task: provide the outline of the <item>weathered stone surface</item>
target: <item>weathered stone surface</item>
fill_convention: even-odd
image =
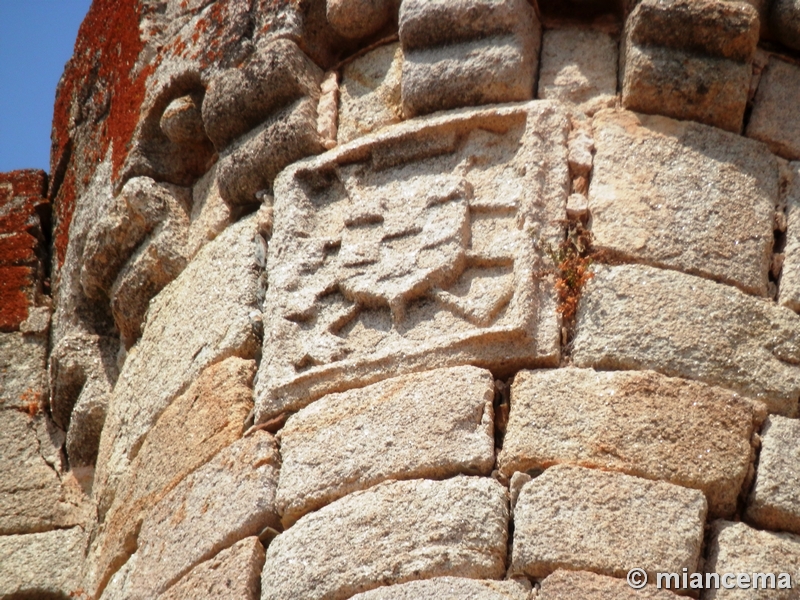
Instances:
[[[209,462],[184,479],[149,512],[142,525],[138,540],[137,562],[128,579],[128,592],[131,598],[150,598],[165,591],[198,564],[209,559],[241,539],[256,535],[266,527],[279,527],[279,522],[274,502],[280,460],[273,436],[257,430],[253,435],[237,442],[222,451]]]
[[[530,586],[518,581],[503,581],[479,580],[456,577],[438,577],[432,579],[417,581],[412,581],[404,584],[382,587],[353,596],[351,600],[461,600],[465,599],[474,600],[528,600],[530,592]]]
[[[633,590],[625,580],[601,575],[586,571],[577,571],[557,570],[546,578],[541,584],[538,600],[572,600],[577,597],[583,600],[635,600],[639,599],[662,600],[678,600],[679,596],[651,585],[641,590]]]
[[[777,300],[781,305],[800,313],[800,162],[789,163],[785,173],[785,192],[783,198],[786,204],[786,217],[787,221],[786,234],[786,241],[784,252],[785,257],[780,276],[779,292]]]
[[[541,62],[538,84],[538,98],[559,100],[574,106],[577,110],[591,115],[601,108],[612,107],[616,100],[617,81],[618,47],[617,42],[610,36],[603,32],[573,28],[546,30],[542,37]]]
[[[75,528],[23,535],[0,536],[0,597],[9,599],[20,598],[70,598],[79,591],[81,565],[87,540],[82,528]]]
[[[774,0],[770,5],[769,23],[772,34],[780,41],[787,46],[796,50],[800,50],[800,2],[797,0]]]
[[[264,421],[284,411],[295,410],[328,393],[366,385],[395,375],[468,363],[508,374],[523,365],[556,365],[559,355],[559,324],[551,282],[535,275],[545,268],[544,246],[560,242],[569,182],[566,149],[566,118],[554,103],[543,101],[521,105],[466,111],[414,120],[363,138],[287,169],[276,182],[274,233],[269,245],[270,283],[265,302],[265,341],[256,392],[256,421]]]
[[[800,579],[800,536],[784,533],[776,533],[755,530],[743,523],[717,521],[713,524],[705,568],[705,573],[716,573],[721,576],[727,573],[744,573],[750,575],[751,589],[726,589],[720,584],[719,589],[705,590],[702,600],[735,600],[739,599],[790,600],[797,597],[797,586]],[[759,577],[757,592],[754,586],[753,574],[769,574],[776,574],[774,588],[763,589],[769,582]],[[780,589],[781,573],[788,573],[793,589]],[[732,580],[728,579],[728,584],[735,583],[735,576]]]
[[[35,308],[46,304],[48,300],[44,294],[46,254],[45,237],[50,215],[50,207],[46,197],[47,175],[40,170],[20,170],[7,173],[0,173],[0,332],[18,331]]]
[[[255,372],[255,362],[232,357],[206,368],[185,392],[166,408],[148,434],[140,450],[130,465],[130,470],[115,497],[114,503],[106,516],[103,529],[93,545],[89,569],[90,578],[96,582],[91,587],[102,587],[111,575],[137,547],[136,538],[143,520],[151,509],[188,474],[204,464],[216,454],[241,436],[244,422],[253,405],[252,382]]]
[[[29,336],[16,332],[4,333],[0,332],[0,409],[26,409],[31,408],[35,411],[44,406],[47,398],[48,390],[46,360],[47,362],[47,341],[37,336]]]
[[[262,238],[257,234],[255,217],[249,217],[232,226],[202,249],[186,269],[151,304],[142,338],[128,356],[112,396],[99,450],[95,492],[102,516],[111,505],[119,478],[128,471],[129,464],[139,450],[145,436],[163,410],[207,366],[228,356],[255,357],[259,341],[252,319],[258,312],[260,290],[259,275],[264,251]]]
[[[64,336],[50,354],[49,376],[51,392],[49,406],[50,414],[56,425],[67,432],[66,449],[71,467],[94,465],[96,459],[100,437],[105,420],[109,398],[118,375],[117,356],[120,344],[117,338],[84,334]]]
[[[766,421],[761,434],[762,442],[755,483],[748,502],[747,516],[750,521],[763,528],[800,533],[800,421],[773,415]]]
[[[327,20],[336,32],[345,37],[351,39],[362,38],[377,32],[388,21],[392,11],[397,4],[396,0],[326,0],[326,12]]]
[[[66,477],[63,484],[59,473],[62,466],[58,456],[59,447],[63,440],[63,434],[59,437],[58,432],[48,427],[42,414],[32,415],[16,409],[2,409],[0,413],[0,514],[0,535],[42,532],[87,523],[92,507],[74,479]]]
[[[787,159],[794,160],[800,159],[800,110],[795,103],[800,93],[800,66],[788,62],[773,56],[769,60],[768,66],[762,74],[753,105],[753,109],[746,131],[746,136],[762,141],[768,145],[773,152]]]
[[[774,212],[779,190],[778,163],[767,148],[739,136],[700,124],[625,112],[603,111],[592,120],[596,152],[589,195],[594,246],[630,260],[678,270],[733,284],[750,293],[766,296],[773,241]]]
[[[401,90],[401,78],[403,54],[398,43],[382,46],[354,60],[343,68],[340,92],[338,135],[338,143],[342,144],[387,125],[399,122],[402,117]]]
[[[575,366],[602,369],[651,369],[667,375],[693,379],[731,389],[751,398],[765,402],[769,411],[787,415],[796,414],[800,392],[800,341],[800,317],[789,310],[747,295],[734,288],[689,275],[636,265],[614,267],[596,266],[593,278],[584,290],[577,316],[573,355]]]
[[[489,475],[494,464],[494,436],[493,419],[494,379],[488,371],[466,366],[407,375],[377,383],[366,387],[324,397],[291,417],[279,434],[283,462],[276,500],[285,528],[304,514],[356,490],[364,489],[387,479],[445,478],[459,473]],[[411,414],[415,424],[409,427]]]
[[[517,374],[511,389],[511,408],[503,446],[497,462],[502,473],[510,477],[514,472],[548,468],[552,464],[567,463],[607,470],[614,470],[649,479],[659,479],[705,492],[711,516],[730,516],[735,512],[739,493],[753,461],[751,437],[761,417],[753,403],[729,391],[699,383],[663,376],[653,372],[596,372],[590,369],[566,369],[523,372]]]
[[[405,0],[401,4],[399,18],[399,35],[404,54],[402,73],[402,97],[405,116],[413,116],[464,106],[527,100],[533,98],[541,40],[541,26],[533,7],[524,0]]]
[[[641,112],[661,114],[678,119],[694,120],[737,133],[741,130],[751,74],[750,64],[758,42],[759,26],[757,10],[743,2],[728,2],[720,0],[642,0],[628,18],[621,52],[623,56],[621,78],[622,103],[627,108]]]
[[[234,220],[235,214],[231,207],[222,199],[216,174],[217,168],[216,163],[194,186],[192,192],[192,207],[186,245],[186,256],[190,260],[197,254],[202,247],[215,238]]]
[[[339,600],[384,585],[442,576],[452,576],[482,579],[500,578],[505,572],[508,515],[507,494],[503,487],[493,479],[459,476],[443,481],[417,480],[382,483],[368,490],[356,492],[302,518],[291,528],[271,542],[262,576],[262,600],[297,598]]]
[[[519,496],[514,512],[515,527],[511,571],[534,577],[543,577],[560,568],[571,570],[587,570],[610,576],[624,577],[631,568],[643,568],[652,578],[656,572],[679,572],[684,568],[695,572],[701,551],[706,513],[706,500],[701,492],[662,482],[651,481],[627,475],[557,464],[524,486]]]
[[[158,597],[162,600],[184,600],[190,598],[218,598],[222,600],[258,600],[259,596],[261,571],[264,564],[265,556],[264,549],[257,537],[248,537],[222,551],[213,558],[195,567],[165,593]]]

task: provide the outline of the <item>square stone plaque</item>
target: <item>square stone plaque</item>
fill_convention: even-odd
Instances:
[[[489,368],[499,377],[523,367],[558,365],[560,325],[552,279],[543,273],[552,265],[546,253],[562,239],[569,184],[567,161],[568,120],[556,103],[540,101],[482,109],[461,110],[406,122],[289,167],[276,179],[273,236],[269,244],[268,265],[269,286],[264,307],[264,350],[256,387],[257,423],[283,412],[296,410],[326,394],[362,386],[405,373],[465,364]]]

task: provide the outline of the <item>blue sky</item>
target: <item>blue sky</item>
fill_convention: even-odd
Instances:
[[[92,0],[0,0],[0,172],[24,168],[38,168],[49,171],[50,130],[57,83],[72,53],[79,26],[90,5]]]

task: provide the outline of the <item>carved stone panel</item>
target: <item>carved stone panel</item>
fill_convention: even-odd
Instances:
[[[284,411],[296,410],[323,395],[365,385],[404,373],[462,364],[483,366],[503,375],[523,366],[555,366],[559,359],[559,321],[552,283],[547,276],[547,248],[561,240],[569,185],[567,159],[568,120],[555,103],[542,101],[480,110],[465,110],[407,122],[289,167],[275,182],[274,233],[268,256],[269,287],[265,301],[264,353],[256,389],[258,421],[264,421]]]

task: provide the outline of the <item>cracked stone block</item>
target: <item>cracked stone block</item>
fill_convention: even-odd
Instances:
[[[342,79],[339,89],[340,96],[337,140],[340,145],[380,128],[402,120],[401,81],[403,54],[399,44],[395,43],[382,46],[347,64],[342,71]]]
[[[509,478],[516,471],[523,472],[546,468],[554,464],[567,463],[606,470],[619,471],[647,479],[662,480],[701,491],[706,495],[711,516],[730,516],[736,511],[737,499],[753,461],[751,438],[764,416],[753,403],[733,392],[704,384],[665,376],[652,372],[596,372],[590,369],[565,368],[556,370],[522,371],[516,375],[511,390],[511,408],[503,446],[498,459],[498,468]]]
[[[506,489],[491,478],[458,476],[443,481],[417,480],[384,482],[367,490],[355,492],[303,517],[292,527],[274,539],[269,546],[262,576],[262,600],[303,598],[309,600],[342,600],[380,586],[404,583],[412,580],[446,576],[465,577],[472,579],[495,579],[504,576],[507,547],[508,503]]]
[[[737,588],[735,577],[726,582],[734,585],[727,589],[723,586],[724,581],[720,581],[719,589],[706,590],[702,596],[702,600],[790,600],[797,597],[797,587],[800,580],[800,536],[787,533],[777,533],[756,530],[741,522],[715,521],[712,525],[707,559],[705,565],[705,574],[716,573],[722,578],[727,573],[749,575],[749,588]],[[775,574],[774,581],[761,575]],[[787,585],[794,589],[787,589]]]
[[[164,411],[148,434],[139,452],[130,464],[129,473],[124,479],[105,518],[103,529],[95,540],[86,566],[91,589],[102,588],[111,576],[136,548],[136,539],[143,520],[151,509],[171,490],[188,475],[203,465],[219,452],[240,438],[244,423],[253,406],[252,385],[256,362],[232,357],[207,367],[184,393],[174,400]]]
[[[747,295],[735,288],[690,275],[639,265],[611,266],[594,266],[594,278],[586,285],[578,308],[573,353],[574,366],[608,370],[630,370],[651,369],[666,375],[695,380],[733,390],[752,399],[764,402],[770,412],[791,416],[796,413],[800,389],[800,316],[789,310],[764,300]]]
[[[404,55],[402,71],[402,99],[405,116],[409,117],[458,107],[528,100],[533,97],[541,40],[541,27],[534,8],[525,0],[404,0],[401,5],[399,19],[399,36]]]
[[[800,66],[771,55],[767,67],[762,74],[753,103],[753,110],[745,132],[747,136],[761,141],[767,144],[773,152],[789,160],[800,160],[800,108],[795,100],[800,96]]]
[[[0,597],[10,599],[21,598],[72,598],[80,592],[80,574],[86,541],[86,536],[82,528],[75,527],[68,529],[60,529],[52,531],[22,535],[0,535]]]
[[[203,177],[197,181],[192,190],[192,208],[189,228],[187,234],[186,253],[187,257],[190,261],[206,244],[214,239],[228,227],[235,219],[234,212],[223,199],[220,193],[217,172],[217,162]]]
[[[779,291],[777,300],[779,304],[800,313],[800,162],[789,163],[786,173],[785,195],[787,224],[786,231],[786,242],[784,250],[785,257],[780,276]]]
[[[775,38],[785,45],[796,50],[800,50],[800,2],[797,0],[775,0],[770,3],[770,8],[768,21],[770,26],[771,32]]]
[[[456,577],[438,577],[432,579],[410,582],[403,584],[382,587],[352,596],[351,600],[462,600],[466,598],[470,600],[529,600],[530,584],[512,580],[504,581],[479,580]]]
[[[572,600],[576,597],[585,600],[677,600],[681,597],[662,589],[658,589],[652,584],[641,590],[633,590],[625,580],[584,571],[557,570],[542,581],[539,593],[538,600]]]
[[[515,527],[511,566],[511,572],[534,577],[545,577],[558,569],[585,570],[604,575],[624,578],[631,568],[642,568],[653,578],[656,572],[680,572],[684,567],[693,573],[696,569],[702,546],[707,507],[705,498],[701,492],[664,482],[647,480],[624,474],[557,464],[522,487],[514,512]]]
[[[273,235],[269,245],[270,280],[265,302],[265,338],[256,391],[256,422],[263,422],[283,412],[297,410],[328,393],[340,392],[398,375],[468,363],[509,375],[519,366],[557,365],[560,352],[560,326],[553,287],[548,277],[536,276],[546,268],[545,248],[562,240],[569,181],[567,162],[567,119],[555,103],[539,100],[528,104],[463,111],[405,122],[289,167],[278,179],[275,190]]]
[[[15,332],[6,333],[0,332],[0,409],[17,409],[26,410],[33,407],[34,412],[45,406],[48,394],[47,367],[47,340],[37,336],[30,336]]]
[[[758,11],[747,3],[715,0],[643,0],[635,8],[627,20],[621,48],[621,90],[623,107],[640,112],[660,114],[682,120],[693,120],[737,133],[741,130],[751,75],[751,64],[759,36]]]
[[[493,419],[494,379],[488,371],[468,366],[419,373],[386,380],[366,387],[326,396],[292,416],[279,434],[283,461],[276,500],[285,528],[303,515],[354,491],[367,488],[387,479],[442,479],[456,474],[489,475],[494,465],[494,426]],[[415,425],[410,427],[409,415],[413,415]]]
[[[92,511],[91,503],[73,477],[60,474],[62,466],[58,450],[63,442],[63,435],[46,422],[41,414],[32,415],[17,409],[1,409],[0,414],[0,471],[3,475],[0,479],[0,536],[6,535],[34,533],[82,525],[88,522]]]
[[[113,502],[115,490],[141,447],[145,437],[163,411],[207,366],[229,356],[254,358],[260,342],[253,318],[258,315],[263,282],[259,279],[262,271],[264,243],[257,231],[255,216],[250,216],[232,226],[203,248],[185,270],[151,302],[147,322],[141,339],[128,355],[111,398],[98,456],[94,493],[102,517]]]
[[[222,551],[213,558],[196,566],[180,580],[159,597],[162,600],[184,600],[188,598],[217,598],[221,600],[258,600],[261,585],[260,578],[265,558],[265,551],[257,537],[248,537]]]
[[[762,528],[787,531],[800,534],[800,421],[773,415],[766,421],[761,433],[761,447],[755,483],[750,495],[746,514],[749,521]]]
[[[185,478],[148,513],[139,532],[136,564],[128,577],[127,590],[132,598],[151,598],[163,593],[198,565],[210,559],[239,540],[257,535],[266,527],[280,527],[274,500],[280,459],[274,439],[269,433],[257,431],[251,436],[240,440],[224,449],[210,461]]]
[[[572,28],[546,30],[542,37],[541,62],[538,84],[538,98],[559,100],[572,106],[578,111],[591,115],[603,108],[613,107],[616,101],[618,53],[618,43],[610,36],[604,32]]]
[[[735,285],[748,293],[764,296],[768,294],[768,274],[772,257],[774,214],[779,194],[778,162],[765,146],[734,134],[696,123],[626,112],[604,111],[595,116],[593,123],[595,152],[589,196],[594,247],[624,259],[682,271]]]

